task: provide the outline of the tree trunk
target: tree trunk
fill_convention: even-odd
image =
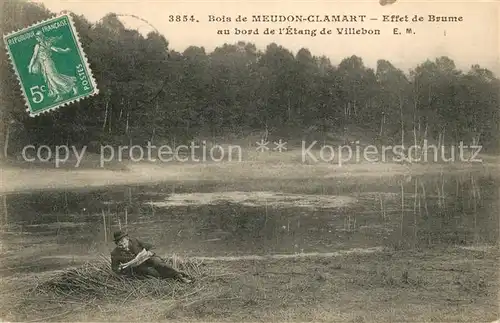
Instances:
[[[268,125],[266,121],[265,127],[265,131],[263,136],[262,139],[264,143],[267,142],[269,132],[268,129]]]
[[[416,148],[417,144],[417,134],[415,124],[414,125],[413,129],[414,141],[414,145]]]
[[[291,115],[291,105],[290,98],[288,95],[288,121],[287,121],[289,124],[292,118]]]
[[[153,143],[154,138],[156,131],[156,127],[155,123],[158,112],[158,106],[159,108],[158,100],[156,100],[154,113],[152,123],[153,128],[152,130],[151,139],[150,141],[152,145]]]
[[[111,127],[112,111],[112,107],[110,107],[109,111],[108,126],[108,133],[111,133]]]
[[[129,111],[127,111],[126,121],[126,125],[125,132],[128,136],[129,130]]]
[[[380,128],[379,137],[382,137],[383,129],[384,122],[385,116],[385,115],[383,112],[381,119]]]
[[[445,145],[445,129],[441,130],[440,134],[440,138],[441,138],[439,147],[441,150],[441,147]]]
[[[109,101],[107,98],[105,106],[105,116],[102,128],[104,132],[106,124],[107,120],[108,112]]]
[[[420,146],[423,147],[424,143],[424,140],[426,140],[427,133],[428,129],[428,125],[426,124],[424,132],[423,137],[421,137],[421,142]]]
[[[150,140],[151,145],[153,145],[153,141],[155,136],[155,132],[156,128],[154,127],[153,126],[152,134]]]
[[[401,93],[399,96],[400,114],[401,132],[401,144],[404,150],[405,145],[404,144],[404,127],[403,110],[403,101],[402,103]]]

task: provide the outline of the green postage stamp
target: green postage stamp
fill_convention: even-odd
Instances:
[[[98,94],[97,85],[78,37],[72,18],[69,14],[64,14],[35,24],[27,28],[4,35],[4,41],[14,69],[16,73],[24,95],[29,114],[33,117],[90,96]]]

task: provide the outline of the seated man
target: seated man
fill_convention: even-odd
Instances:
[[[190,283],[191,281],[186,274],[175,270],[166,264],[163,259],[150,252],[153,246],[149,243],[145,243],[135,238],[130,238],[127,233],[119,231],[114,232],[114,240],[117,246],[111,253],[111,266],[113,271],[118,274],[145,276],[151,276],[159,278],[173,278],[185,282]],[[144,255],[143,249],[151,255],[149,258],[138,265],[133,264],[125,267],[124,264],[133,261],[139,254]]]

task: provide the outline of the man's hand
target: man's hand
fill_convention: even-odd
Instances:
[[[118,267],[119,270],[121,271],[126,268],[126,264],[120,263],[120,265]]]

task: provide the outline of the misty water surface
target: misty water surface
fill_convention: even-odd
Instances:
[[[495,244],[498,239],[498,192],[499,184],[491,178],[465,173],[458,176],[445,175],[381,179],[368,183],[361,179],[264,180],[229,183],[198,182],[188,183],[167,183],[151,186],[111,187],[96,190],[52,191],[35,192],[2,196],[1,212],[1,272],[8,275],[17,272],[38,272],[75,265],[103,254],[107,256],[113,247],[112,232],[120,228],[128,230],[132,234],[155,244],[157,254],[164,255],[174,253],[184,256],[223,256],[289,254],[304,252],[334,252],[340,250],[381,246],[400,249],[409,248],[428,248],[445,245],[469,246]]]

